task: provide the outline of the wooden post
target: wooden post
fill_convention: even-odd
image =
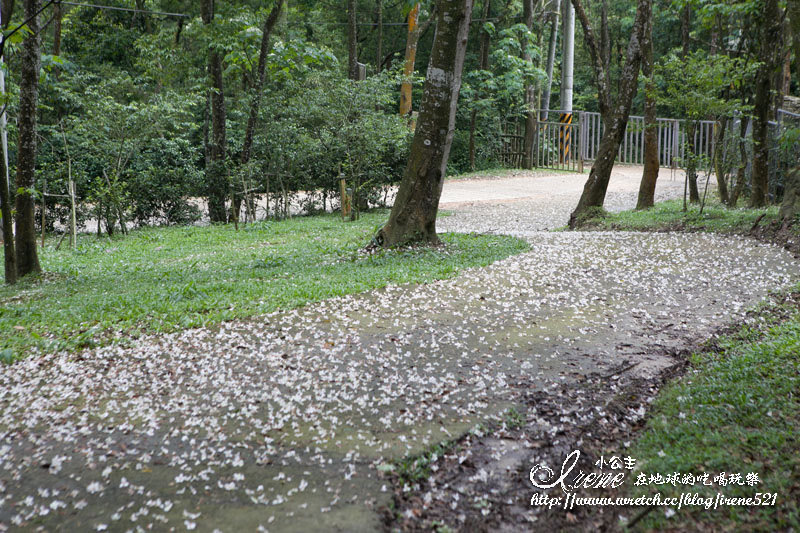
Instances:
[[[43,177],[42,197],[41,210],[41,245],[43,249],[45,246],[45,228],[46,204],[47,186],[47,182],[45,177]]]
[[[351,209],[350,198],[347,191],[347,186],[345,178],[340,178],[339,182],[340,184],[341,211],[342,220],[345,222],[351,213]]]
[[[74,249],[77,243],[76,218],[76,201],[75,184],[71,177],[71,162],[68,163],[69,173],[69,190],[71,206],[70,233],[70,243],[72,248]],[[99,219],[98,221],[98,227],[99,225]]]

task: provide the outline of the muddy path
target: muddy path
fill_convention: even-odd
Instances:
[[[706,235],[540,232],[539,224],[560,225],[536,217],[536,198],[529,196],[506,203],[472,204],[442,219],[442,226],[455,231],[472,231],[476,220],[491,221],[500,231],[526,236],[532,250],[481,269],[467,270],[454,279],[417,286],[397,286],[254,319],[142,339],[130,347],[110,347],[35,357],[0,370],[0,529],[84,530],[329,531],[373,531],[382,529],[396,496],[386,466],[444,440],[458,439],[479,424],[502,425],[509,407],[529,414],[531,405],[543,407],[528,421],[541,431],[530,442],[557,444],[559,432],[577,428],[582,410],[573,419],[545,406],[544,398],[567,398],[585,389],[612,391],[628,381],[654,384],[681,362],[680,353],[692,342],[737,317],[771,291],[798,279],[797,263],[782,250],[747,240]],[[452,509],[452,494],[419,486],[420,505],[412,497],[402,527],[429,528],[443,504]],[[504,465],[500,477],[506,500],[528,502],[530,491],[517,492],[528,455]],[[477,514],[486,525],[508,513],[489,501]],[[472,512],[456,512],[453,527],[469,529]],[[531,519],[521,516],[508,523],[517,528]],[[589,396],[583,403],[594,406],[599,396]]]

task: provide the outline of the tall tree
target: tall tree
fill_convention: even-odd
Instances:
[[[16,255],[13,234],[13,220],[8,169],[6,165],[6,157],[4,152],[6,148],[6,120],[5,109],[1,109],[0,114],[1,129],[0,133],[3,137],[0,152],[0,219],[2,231],[0,235],[3,239],[4,247],[4,275],[6,283],[11,284],[15,283],[17,279]],[[5,1],[0,7],[0,27],[7,28],[7,17],[11,17]],[[2,90],[2,97],[5,98],[5,82],[2,71],[0,71],[0,90]],[[0,69],[4,60],[5,47],[4,46],[0,56]]]
[[[473,5],[473,0],[440,0],[437,10],[437,23],[435,36],[424,87],[418,122],[415,132],[407,165],[388,222],[378,233],[376,240],[381,246],[388,247],[414,242],[439,243],[435,225],[445,172],[453,137],[457,103]]]
[[[489,63],[489,59],[490,35],[486,28],[482,28],[480,34],[479,69],[484,71],[488,69]],[[470,168],[475,171],[475,133],[477,122],[477,109],[472,109],[470,118],[469,141],[469,154]],[[484,0],[482,11],[482,19],[486,20],[489,16],[491,7],[491,0]]]
[[[420,32],[420,28],[418,23],[420,7],[420,3],[416,2],[408,14],[407,29],[407,36],[404,65],[403,70],[403,80],[401,85],[400,104],[399,112],[401,116],[411,115],[412,109],[412,77],[414,72],[416,53]]]
[[[39,0],[24,0],[24,13],[30,32],[25,37],[20,54],[21,70],[19,89],[20,93],[19,100],[16,187],[16,226],[15,245],[18,275],[22,277],[28,274],[41,272],[38,256],[34,220],[34,203],[33,192],[37,151],[37,142],[36,131],[37,127],[38,93],[40,71]]]
[[[767,204],[769,160],[769,137],[768,126],[771,104],[771,91],[776,69],[779,65],[781,33],[781,21],[779,0],[763,0],[763,9],[760,14],[759,21],[759,40],[758,53],[760,65],[756,74],[755,86],[753,133],[753,152],[752,185],[750,203],[750,207],[761,207]]]
[[[209,96],[211,107],[210,121],[211,125],[211,134],[207,146],[206,186],[208,201],[209,217],[212,222],[225,222],[227,218],[225,204],[227,196],[228,182],[225,162],[227,151],[226,126],[226,110],[224,94],[222,55],[212,43],[208,52],[207,69],[211,85]],[[214,0],[203,0],[201,7],[201,16],[206,27],[214,24]]]
[[[611,82],[609,78],[609,72],[601,53],[601,49],[581,0],[572,0],[577,15],[582,25],[585,42],[591,57],[598,93],[598,103],[604,126],[604,130],[595,160],[577,206],[570,217],[569,226],[575,228],[586,215],[596,208],[602,208],[615,159],[627,125],[633,98],[638,86],[638,75],[641,59],[641,47],[646,27],[652,15],[652,0],[637,0],[636,13],[627,50],[625,63],[618,81],[619,88],[616,102],[612,102]]]
[[[656,114],[656,106],[654,68],[652,31],[652,17],[648,22],[642,46],[642,72],[646,79],[645,83],[644,134],[644,168],[638,196],[636,209],[646,209],[654,205],[655,189],[659,171],[658,132],[658,126]]]
[[[249,114],[240,159],[241,167],[247,165],[250,160],[254,136],[259,114],[266,77],[266,65],[271,45],[270,37],[279,18],[283,6],[284,0],[277,0],[277,2],[265,20],[262,30],[262,36],[256,73],[251,77],[252,83],[249,89],[251,93]],[[238,224],[242,198],[242,193],[233,194],[233,219]]]
[[[550,13],[551,25],[548,46],[548,53],[546,67],[547,80],[542,95],[540,119],[546,121],[548,117],[547,110],[549,109],[552,89],[553,73],[557,43],[559,20],[559,16],[561,9],[561,0],[552,0]]]
[[[523,140],[523,167],[529,169],[533,167],[533,160],[532,155],[538,122],[537,117],[535,88],[533,82],[527,81],[525,88],[525,101],[526,107],[524,139]],[[529,32],[533,32],[534,18],[534,0],[523,0],[523,21]],[[532,57],[529,51],[529,44],[526,39],[523,43],[523,59],[528,62],[532,62]]]

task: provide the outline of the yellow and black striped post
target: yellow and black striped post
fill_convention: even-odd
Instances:
[[[572,113],[562,113],[560,116],[560,122],[562,125],[560,128],[560,148],[559,155],[560,163],[564,163],[570,160],[571,135],[573,115]]]

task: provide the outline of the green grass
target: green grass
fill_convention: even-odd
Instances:
[[[487,169],[468,172],[446,176],[446,180],[479,179],[489,177],[507,177],[524,172],[533,172],[544,175],[555,174],[577,174],[578,170],[564,170],[556,169],[536,168],[528,170],[518,168],[497,167]],[[584,170],[584,174],[588,174],[591,167],[587,165]]]
[[[655,403],[646,429],[631,449],[631,456],[638,459],[637,467],[646,474],[691,473],[757,473],[761,481],[758,485],[717,487],[660,485],[657,490],[666,496],[679,496],[681,492],[698,492],[707,497],[720,492],[727,497],[751,497],[758,493],[778,493],[776,506],[746,507],[721,507],[717,509],[684,508],[668,519],[662,509],[654,509],[635,528],[646,530],[783,531],[800,529],[800,362],[800,316],[797,306],[759,310],[760,322],[745,327],[716,343],[713,349],[693,356],[693,371],[662,391]],[[634,494],[653,494],[656,490],[651,486]],[[778,320],[773,317],[786,317],[787,313],[791,318]]]
[[[616,213],[606,213],[589,221],[585,229],[636,231],[659,231],[664,230],[687,231],[701,231],[723,233],[741,233],[749,231],[758,217],[765,214],[759,224],[766,225],[778,219],[778,207],[774,206],[764,209],[728,208],[715,201],[708,201],[701,216],[699,205],[690,205],[684,213],[682,200],[671,200],[657,203],[652,209],[638,211],[633,210]]]
[[[356,223],[342,223],[336,215],[308,217],[249,225],[237,232],[230,226],[147,228],[132,232],[129,236],[110,239],[81,234],[77,250],[47,248],[40,256],[46,275],[0,288],[0,358],[7,362],[24,356],[35,348],[45,351],[77,348],[127,339],[144,332],[167,332],[261,314],[280,308],[291,308],[328,298],[406,282],[424,282],[451,277],[464,268],[482,266],[528,249],[523,240],[503,236],[443,234],[444,248],[400,249],[365,255],[359,252],[387,216],[385,212],[364,214]]]

